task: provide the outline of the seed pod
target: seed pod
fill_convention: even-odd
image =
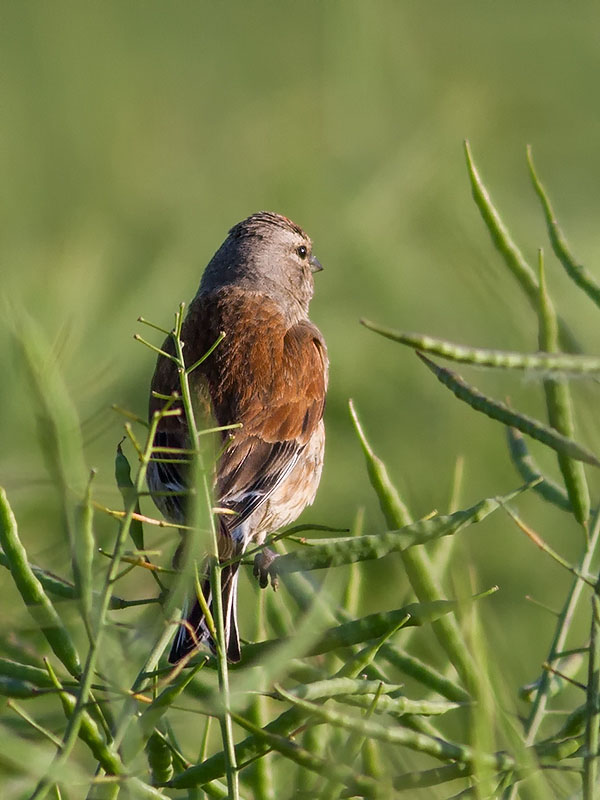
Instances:
[[[164,737],[156,731],[150,736],[147,742],[145,748],[152,777],[153,783],[158,784],[165,783],[171,779],[174,773],[173,766],[173,755]]]

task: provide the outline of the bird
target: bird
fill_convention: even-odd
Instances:
[[[204,270],[197,293],[190,304],[180,332],[186,367],[197,362],[224,333],[221,343],[189,376],[192,404],[210,415],[219,426],[241,425],[238,429],[221,432],[222,450],[214,470],[214,499],[220,513],[216,518],[219,560],[226,563],[221,572],[226,659],[237,663],[241,658],[236,606],[239,560],[249,545],[262,545],[268,535],[292,523],[314,499],[321,477],[325,444],[324,413],[328,379],[328,356],[324,337],[307,315],[314,290],[314,274],[324,269],[312,251],[312,240],[299,226],[281,214],[263,211],[250,215],[233,227]],[[190,471],[183,459],[152,459],[148,465],[147,482],[155,504],[168,520],[181,526],[187,523]],[[205,642],[216,651],[198,599],[194,594],[184,609],[185,621],[179,625],[168,660],[174,665]],[[164,406],[165,398],[180,393],[180,377],[174,360],[159,354],[151,384],[149,418]],[[162,448],[193,449],[185,413],[160,418],[154,441],[155,453]],[[261,586],[266,587],[275,555],[265,548],[255,561],[255,573]],[[202,593],[211,608],[211,590],[205,565]],[[175,354],[174,336],[169,335],[161,348],[169,355]],[[172,407],[182,402],[177,396]]]

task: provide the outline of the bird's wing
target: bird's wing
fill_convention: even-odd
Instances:
[[[177,454],[173,450],[190,448],[181,430],[168,430],[162,429],[157,431],[154,440],[154,451],[147,470],[147,481],[155,503],[168,520],[183,525],[186,521],[190,456],[186,454]]]
[[[239,525],[264,503],[292,470],[321,420],[324,410],[328,371],[327,353],[322,334],[309,320],[302,320],[289,328],[276,304],[267,298],[232,287],[209,297],[198,297],[192,305],[182,331],[187,362],[193,363],[204,354],[223,330],[227,336],[206,361],[190,375],[194,397],[208,397],[214,417],[219,425],[243,424],[218,460],[215,491],[218,504],[234,510],[236,517],[226,518],[230,527]],[[160,446],[189,447],[185,416],[163,419],[155,441]],[[178,378],[174,364],[160,356],[151,388],[164,395],[178,389]],[[177,464],[157,464],[155,468],[167,486],[186,486],[185,468]],[[150,412],[160,407],[161,402],[151,398]],[[172,501],[181,511],[183,502],[173,497]],[[170,350],[166,341],[162,348]]]
[[[226,416],[243,424],[220,459],[217,471],[217,494],[220,504],[230,508],[238,515],[231,520],[232,525],[240,525],[269,498],[295,466],[322,419],[327,385],[327,354],[321,334],[310,321],[301,321],[287,330],[277,330],[273,319],[271,331],[278,346],[271,343],[267,358],[262,342],[256,342],[254,348],[249,348],[245,365],[254,382],[255,390],[252,394],[239,392],[232,396],[241,399],[235,410],[228,408]],[[221,421],[222,416],[218,397],[213,399],[216,417]],[[230,405],[229,397],[223,397],[224,405]]]

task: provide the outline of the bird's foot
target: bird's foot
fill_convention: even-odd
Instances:
[[[270,581],[273,589],[277,591],[279,581],[276,569],[276,562],[278,555],[273,551],[268,548],[265,548],[255,556],[254,561],[253,575],[257,578],[261,588],[266,588]]]

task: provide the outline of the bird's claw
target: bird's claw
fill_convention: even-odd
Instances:
[[[254,559],[253,575],[258,579],[259,585],[263,589],[267,587],[270,579],[273,590],[277,590],[279,583],[276,567],[276,562],[278,555],[268,548],[264,548],[261,552],[256,555]]]

